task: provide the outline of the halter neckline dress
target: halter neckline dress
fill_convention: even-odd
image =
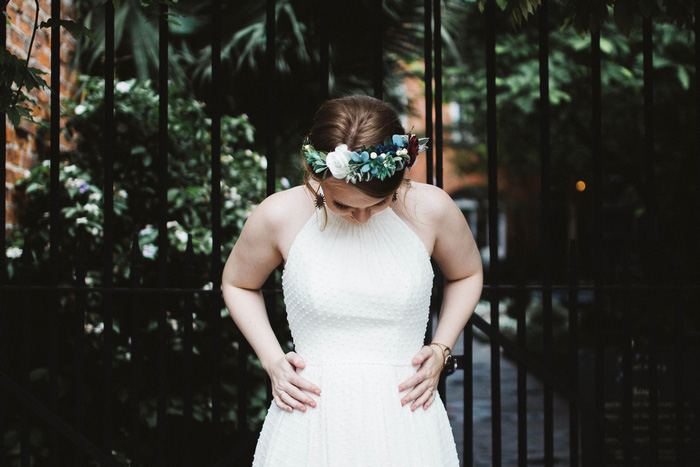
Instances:
[[[283,275],[283,289],[289,323],[296,351],[307,363],[301,375],[321,388],[321,396],[312,395],[318,407],[290,413],[279,409],[273,401],[265,420],[256,449],[253,466],[288,467],[450,467],[459,465],[453,436],[443,403],[438,394],[428,410],[419,407],[412,413],[409,404],[402,407],[398,385],[417,371],[410,361],[422,347],[428,318],[433,272],[425,245],[390,207],[373,215],[366,224],[356,225],[327,209],[327,222],[322,210],[314,213],[295,238],[289,252]]]

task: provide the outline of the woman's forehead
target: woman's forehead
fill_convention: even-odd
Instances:
[[[347,206],[359,208],[373,206],[385,198],[378,198],[370,197],[359,189],[354,184],[347,183],[343,180],[334,179],[330,180],[326,179],[321,184],[325,194],[330,196],[335,201]]]

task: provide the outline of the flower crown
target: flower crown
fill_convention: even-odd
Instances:
[[[414,163],[418,154],[426,150],[428,138],[418,138],[412,135],[394,135],[385,139],[384,144],[367,147],[363,145],[360,151],[351,151],[346,144],[338,145],[334,151],[328,153],[316,150],[308,137],[304,140],[301,152],[307,163],[315,173],[322,174],[324,179],[329,171],[333,177],[353,183],[370,180],[374,178],[384,179],[393,176],[395,172],[406,167],[410,168]]]

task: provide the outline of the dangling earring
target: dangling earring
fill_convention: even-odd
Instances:
[[[315,199],[315,207],[320,210],[324,205],[325,203],[325,198],[323,194],[319,193],[317,193]]]
[[[396,202],[398,198],[398,196],[397,192],[395,192],[392,197],[392,202]]]

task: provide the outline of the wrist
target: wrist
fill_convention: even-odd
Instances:
[[[270,372],[278,361],[285,358],[285,354],[281,351],[278,353],[270,354],[270,355],[259,358],[262,368],[269,374]]]
[[[452,363],[452,358],[451,348],[447,345],[436,342],[431,342],[429,345],[436,353],[438,357],[439,357],[443,364],[443,369]]]

